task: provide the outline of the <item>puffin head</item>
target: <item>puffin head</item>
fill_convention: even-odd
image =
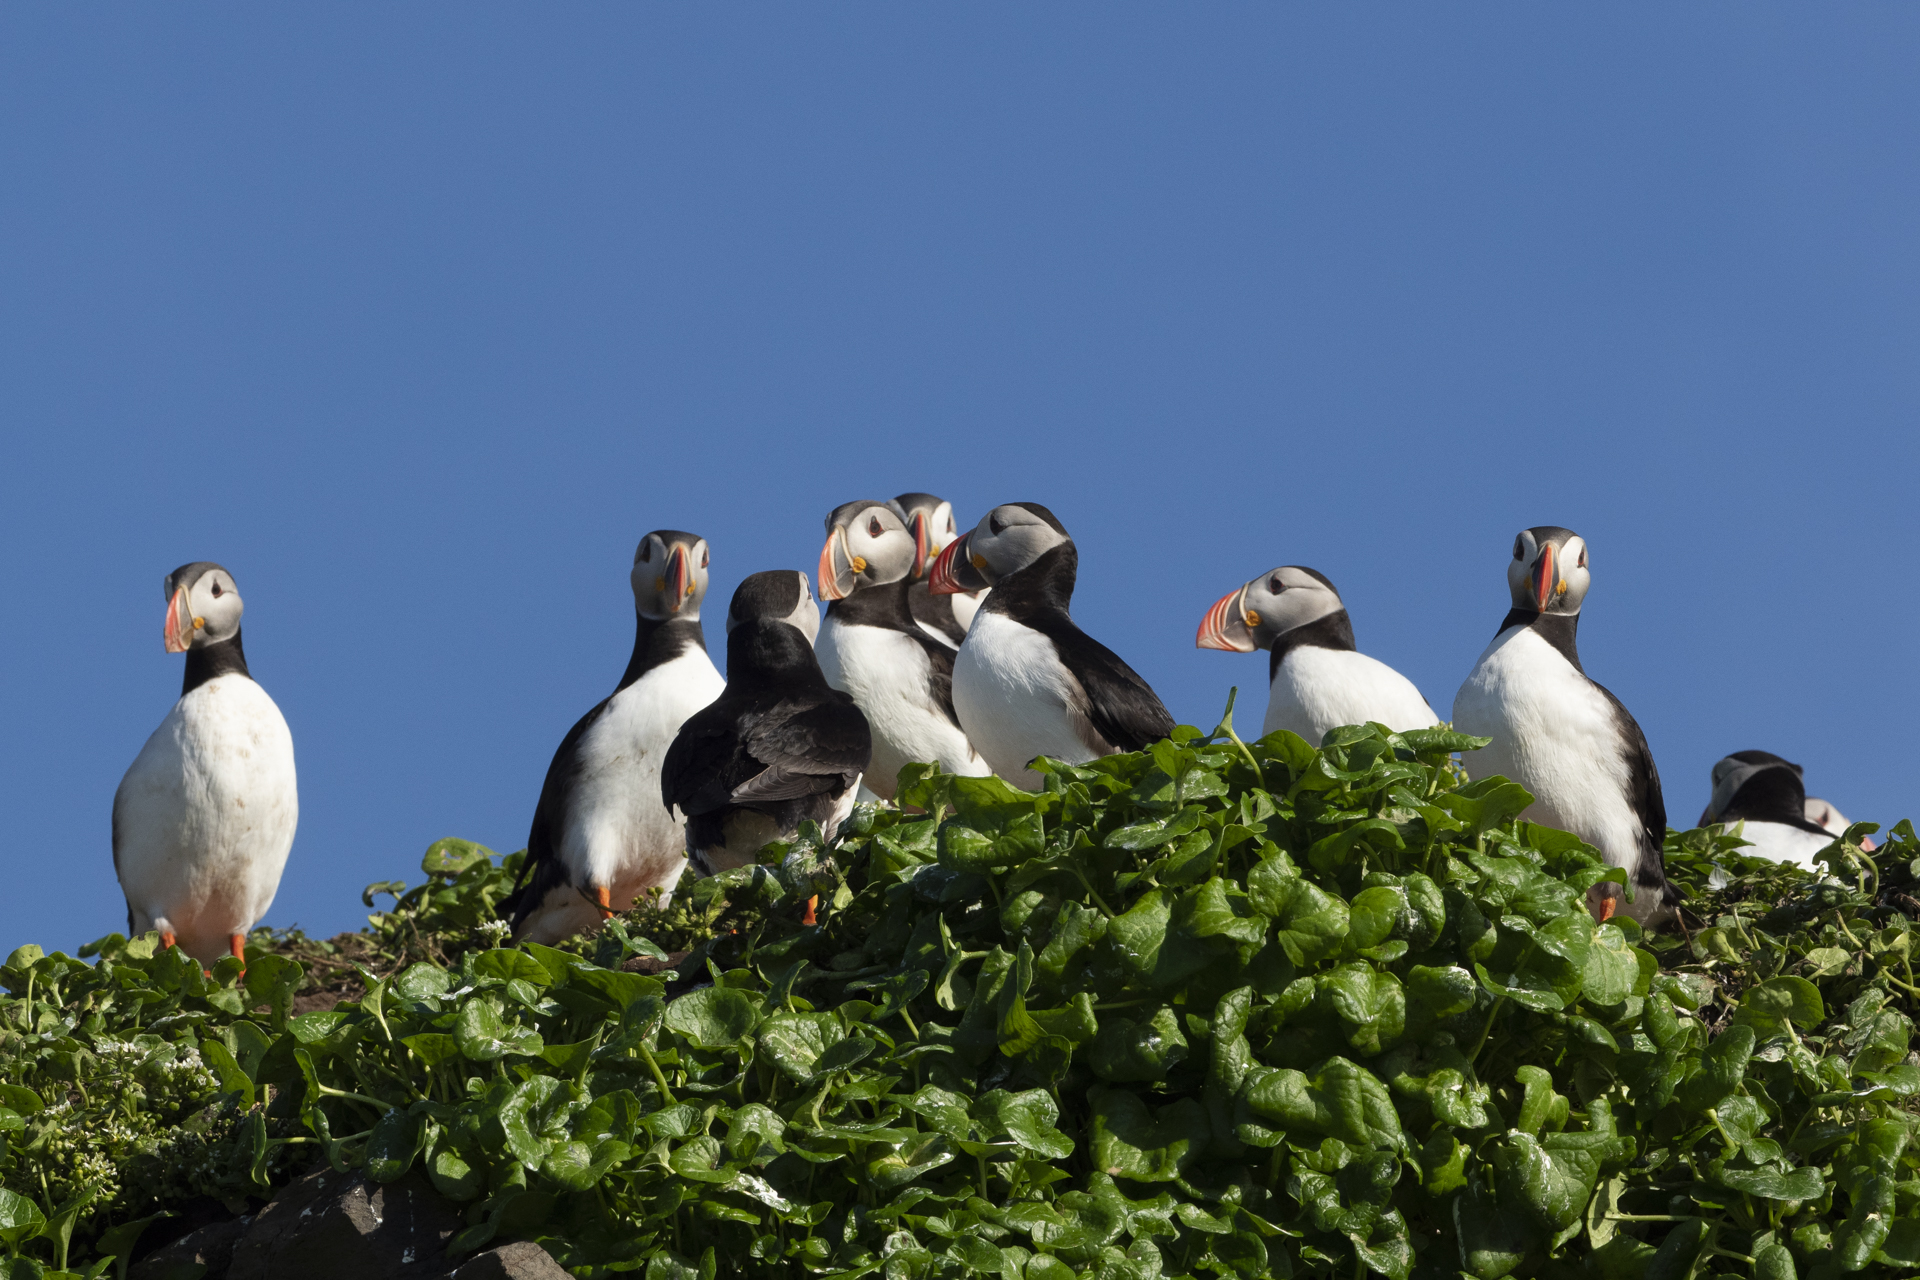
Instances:
[[[1704,826],[1721,820],[1722,816],[1736,807],[1745,812],[1776,810],[1785,816],[1804,815],[1807,806],[1802,767],[1774,754],[1758,750],[1746,750],[1731,754],[1717,762],[1711,773],[1712,793],[1697,825]]]
[[[194,562],[181,566],[166,577],[164,589],[168,601],[163,636],[167,653],[181,653],[231,638],[239,633],[243,604],[231,574],[224,567],[212,562]]]
[[[1344,605],[1335,587],[1325,576],[1306,566],[1281,566],[1225,595],[1208,610],[1198,629],[1195,647],[1242,652],[1271,648],[1279,636],[1344,610]]]
[[[1508,575],[1513,607],[1530,612],[1577,615],[1590,583],[1587,548],[1584,539],[1570,530],[1555,526],[1541,526],[1522,530],[1515,539]]]
[[[743,580],[731,598],[725,627],[730,634],[738,625],[758,621],[784,622],[799,630],[811,644],[818,634],[819,616],[807,575],[801,571],[775,570],[755,573]]]
[[[972,530],[945,548],[934,563],[928,588],[932,594],[953,594],[985,588],[1030,565],[1047,552],[1072,540],[1051,510],[1037,503],[1012,503],[994,507]]]
[[[917,572],[919,562],[915,538],[898,512],[889,503],[861,500],[840,505],[826,518],[826,540],[821,552],[818,569],[820,597],[829,601],[844,599],[860,588],[897,582]]]
[[[679,618],[698,621],[702,601],[709,587],[708,568],[710,555],[707,541],[694,534],[673,530],[656,530],[645,535],[636,550],[630,580],[639,614],[656,622]]]
[[[951,503],[927,493],[906,493],[897,496],[889,504],[902,519],[915,540],[916,556],[912,577],[917,580],[926,574],[935,557],[958,536]]]

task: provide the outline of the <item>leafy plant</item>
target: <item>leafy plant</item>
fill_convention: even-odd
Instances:
[[[206,974],[140,940],[108,939],[97,965],[18,952],[5,970],[8,1074],[40,1103],[10,1095],[0,1246],[54,1264],[132,1248],[121,1231],[166,1202],[144,1181],[96,1168],[67,1180],[26,1114],[122,1098],[161,1166],[202,1161],[205,1195],[264,1196],[311,1154],[389,1181],[417,1167],[467,1212],[461,1249],[507,1234],[537,1238],[577,1274],[953,1277],[1357,1276],[1758,1277],[1910,1274],[1920,1263],[1910,951],[1920,844],[1906,823],[1870,858],[1852,832],[1825,881],[1739,855],[1737,841],[1715,830],[1670,835],[1668,861],[1700,928],[1647,938],[1628,920],[1593,923],[1583,893],[1611,871],[1574,837],[1515,820],[1531,798],[1504,779],[1464,784],[1449,759],[1478,741],[1442,730],[1340,729],[1318,750],[1285,732],[1242,744],[1228,723],[1084,766],[1045,763],[1043,792],[909,769],[898,809],[863,808],[831,849],[814,832],[568,948],[502,948],[486,922],[515,869],[475,846],[444,842],[428,852],[429,880],[331,955],[363,954],[354,1001],[294,1014],[299,966],[264,948]],[[149,1036],[128,1093],[113,1093],[100,1043]],[[185,1122],[206,1136],[175,1150],[157,1136]]]

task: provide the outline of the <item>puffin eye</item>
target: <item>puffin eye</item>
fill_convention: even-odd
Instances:
[[[708,567],[710,559],[710,549],[703,549],[700,566],[703,570]]]
[[[882,532],[882,526],[880,521],[875,516],[869,519],[868,530],[869,537],[877,538],[881,536]]]
[[[1286,589],[1286,585],[1279,575],[1275,575],[1270,579],[1269,588],[1272,593],[1277,594],[1282,592]]]
[[[215,598],[219,598],[223,593],[222,587],[218,581],[215,581],[212,586],[211,593]]]
[[[1513,557],[1517,561],[1522,560],[1524,553],[1522,540],[1517,536],[1514,544]]]
[[[650,541],[642,546],[639,559],[643,562],[650,562],[652,542]]]
[[[1583,547],[1577,562],[1577,567],[1585,569],[1587,566],[1587,558],[1586,549]]]
[[[995,535],[1002,533],[1005,527],[1002,521],[996,516],[989,516],[989,523],[990,532]]]

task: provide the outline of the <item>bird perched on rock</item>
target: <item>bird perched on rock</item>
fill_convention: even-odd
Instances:
[[[613,693],[590,709],[564,737],[550,764],[532,822],[520,884],[502,906],[519,940],[550,943],[596,927],[607,915],[626,910],[651,889],[667,900],[686,864],[681,825],[661,802],[660,783],[663,758],[686,719],[719,696],[725,684],[706,651],[699,613],[709,584],[710,549],[704,538],[677,530],[656,530],[641,539],[629,576],[636,610],[636,637],[629,663]]]
[[[1452,725],[1461,732],[1492,739],[1491,745],[1462,757],[1472,778],[1503,775],[1529,790],[1535,799],[1523,816],[1541,825],[1567,830],[1597,849],[1608,864],[1628,870],[1634,898],[1624,909],[1644,925],[1670,918],[1677,900],[1664,873],[1665,808],[1658,772],[1642,730],[1615,696],[1584,673],[1574,643],[1581,607],[1590,585],[1587,545],[1579,535],[1558,526],[1524,529],[1515,540],[1508,573],[1512,607],[1455,698]],[[1597,914],[1610,914],[1619,900],[1589,895]]]
[[[1357,651],[1350,617],[1334,585],[1323,575],[1305,566],[1281,566],[1227,594],[1208,610],[1199,627],[1196,647],[1243,652],[1270,649],[1270,697],[1262,733],[1290,730],[1317,747],[1327,731],[1337,726],[1378,722],[1395,731],[1432,727],[1439,719],[1411,681],[1387,665]]]
[[[298,799],[291,733],[278,707],[249,674],[241,639],[242,600],[232,575],[218,563],[194,562],[176,569],[165,581],[164,648],[187,656],[181,697],[146,743],[115,792],[112,819],[113,861],[128,904],[130,934],[157,930],[163,941],[208,965],[225,953],[244,958],[245,936],[267,911],[275,896],[297,827]]]
[[[905,523],[916,542],[916,560],[908,593],[909,606],[920,627],[949,647],[958,649],[986,591],[959,591],[938,597],[929,591],[928,570],[938,554],[958,536],[951,503],[927,493],[907,493],[896,496],[890,504]]]
[[[750,576],[737,589],[728,612],[727,686],[720,698],[688,719],[668,751],[662,775],[662,799],[686,816],[686,851],[697,872],[705,876],[750,863],[767,843],[792,837],[804,820],[816,821],[829,840],[850,812],[873,749],[868,724],[850,695],[827,685],[811,646],[820,622],[805,573],[770,570]]]
[[[932,762],[948,773],[976,776],[990,772],[957,722],[951,694],[954,651],[917,624],[910,608],[911,575],[919,558],[918,541],[889,503],[858,500],[838,507],[829,517],[819,564],[820,596],[829,602],[814,649],[828,685],[851,694],[872,729],[873,755],[865,776],[866,787],[882,799],[893,799],[899,768],[912,762]]]
[[[991,586],[954,660],[953,697],[961,728],[996,774],[1025,788],[1038,789],[1042,778],[1026,766],[1042,754],[1076,764],[1121,751],[1138,750],[1170,733],[1175,723],[1150,685],[1110,650],[1080,630],[1068,612],[1077,572],[1076,545],[1050,510],[1033,502],[996,506],[971,531],[947,547],[935,563],[929,590],[938,595]]]
[[[1829,849],[1846,828],[1843,819],[1837,833],[1808,818],[1802,767],[1769,752],[1751,750],[1734,753],[1717,762],[1712,771],[1713,792],[1698,825],[1719,824],[1750,844],[1739,852],[1790,863],[1817,872],[1816,856]]]

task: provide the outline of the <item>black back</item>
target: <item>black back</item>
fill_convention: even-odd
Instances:
[[[1000,579],[981,607],[983,611],[1001,614],[1048,637],[1065,668],[1078,680],[1089,700],[1089,717],[1099,734],[1119,751],[1137,751],[1168,735],[1176,725],[1148,683],[1110,650],[1082,631],[1071,619],[1068,609],[1077,574],[1077,551],[1071,540],[1051,548],[1029,565]],[[1051,521],[1051,514],[1033,504],[1020,504]]]
[[[959,727],[952,699],[952,674],[955,651],[929,636],[916,624],[911,606],[911,587],[920,585],[922,597],[926,595],[924,584],[913,584],[904,579],[898,582],[864,589],[828,605],[827,616],[841,625],[878,627],[897,631],[908,636],[917,643],[928,658],[930,693],[948,720]]]
[[[518,928],[553,889],[567,882],[570,875],[559,852],[572,810],[572,794],[582,772],[579,743],[606,712],[614,698],[650,672],[694,648],[705,648],[703,631],[698,620],[683,619],[653,620],[637,614],[636,642],[628,665],[613,693],[595,705],[571,727],[556,750],[544,779],[527,842],[527,855],[512,893],[501,902],[501,915]]]
[[[871,734],[866,720],[849,695],[828,687],[805,635],[789,624],[757,618],[737,623],[728,638],[728,684],[721,697],[687,721],[666,754],[662,772],[662,797],[667,806],[687,814],[689,847],[699,848],[721,843],[724,817],[741,807],[761,811],[789,832],[805,817],[819,817],[822,805],[852,788],[871,760]]]

